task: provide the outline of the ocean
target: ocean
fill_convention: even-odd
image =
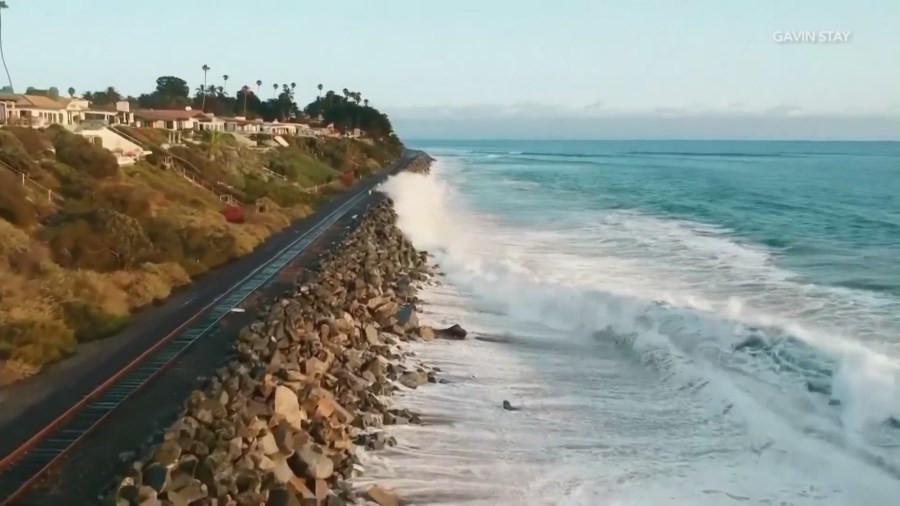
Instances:
[[[816,142],[423,141],[412,144],[437,158],[431,176],[402,174],[386,182],[383,190],[394,199],[400,226],[417,247],[431,251],[445,276],[422,292],[421,319],[438,327],[459,323],[471,333],[466,341],[413,344],[412,349],[423,362],[440,367],[447,382],[401,393],[399,403],[426,413],[427,425],[392,427],[398,446],[366,457],[367,477],[386,483],[416,504],[469,505],[900,505],[900,143]],[[501,409],[505,399],[520,410]]]

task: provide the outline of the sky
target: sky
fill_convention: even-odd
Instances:
[[[223,74],[229,74],[228,89],[262,80],[264,98],[272,83],[297,83],[301,103],[315,99],[319,82],[329,89],[354,89],[390,115],[401,138],[647,138],[900,139],[900,3],[896,0],[412,0],[343,0],[339,3],[303,0],[270,0],[258,3],[232,0],[156,0],[149,2],[110,0],[6,0],[10,8],[2,12],[2,38],[6,59],[17,92],[28,86],[95,91],[111,85],[128,94],[149,92],[160,74],[184,77],[194,88],[203,81],[202,64],[210,65],[209,83],[221,84]],[[822,31],[849,33],[848,41],[778,43],[785,33],[817,38]]]

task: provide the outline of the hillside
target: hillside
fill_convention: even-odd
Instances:
[[[0,129],[0,248],[0,384],[17,380],[75,352],[77,344],[109,336],[121,329],[135,310],[164,298],[194,277],[250,252],[268,236],[306,214],[330,194],[342,191],[351,180],[341,175],[348,171],[361,178],[398,156],[399,148],[342,138],[329,139],[291,138],[288,147],[261,149],[244,147],[228,134],[200,135],[166,151],[156,149],[147,159],[130,166],[119,167],[113,154],[58,126],[42,130],[8,127]],[[162,132],[149,129],[130,129],[125,133],[157,147],[167,138]],[[243,208],[243,215],[236,224],[226,219],[228,201]]]

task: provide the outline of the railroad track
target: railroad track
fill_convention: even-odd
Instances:
[[[374,184],[370,184],[356,195],[326,216],[317,224],[202,309],[197,314],[113,375],[54,421],[0,461],[0,506],[10,505],[30,488],[55,464],[84,437],[100,424],[112,411],[147,384],[170,365],[192,345],[215,329],[218,322],[257,290],[263,287],[281,270],[312,243],[367,196]]]

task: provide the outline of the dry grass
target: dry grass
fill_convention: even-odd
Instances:
[[[37,372],[42,367],[74,353],[78,343],[115,334],[135,310],[169,296],[174,288],[189,283],[192,277],[252,251],[269,236],[312,212],[313,206],[324,195],[345,191],[345,186],[334,178],[338,172],[297,147],[278,154],[278,160],[296,179],[308,184],[332,180],[318,196],[310,196],[292,185],[265,175],[258,167],[271,160],[268,155],[224,143],[218,157],[202,164],[212,172],[226,174],[254,201],[245,208],[245,223],[231,224],[223,217],[224,204],[212,193],[167,170],[145,162],[121,168],[112,177],[80,172],[55,159],[45,150],[49,140],[68,133],[21,131],[7,133],[0,129],[0,152],[20,157],[34,168],[36,175],[67,197],[64,206],[43,205],[20,187],[3,183],[0,201],[0,239],[0,385]],[[133,228],[150,240],[151,251],[135,253],[145,258],[115,266],[115,262],[100,271],[85,268],[76,255],[96,255],[64,249],[65,258],[50,239],[79,223],[72,231],[95,229],[95,240],[82,243],[87,246],[114,248],[119,239],[101,236],[112,233],[97,224],[97,209]],[[130,129],[133,136],[158,144],[166,141],[165,133],[150,129]],[[191,155],[199,159],[207,154],[199,150]]]

